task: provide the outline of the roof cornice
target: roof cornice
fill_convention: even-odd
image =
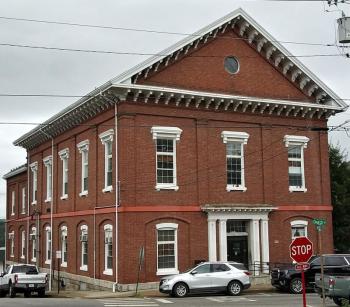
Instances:
[[[20,166],[19,166],[13,169],[9,172],[4,175],[3,176],[2,178],[6,180],[15,176],[19,174],[23,173],[27,171],[27,165],[25,164]]]

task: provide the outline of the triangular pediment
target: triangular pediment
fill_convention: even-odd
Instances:
[[[291,54],[252,18],[243,9],[238,9],[191,35],[186,38],[111,80],[112,84],[145,84],[153,86],[162,86],[229,94],[278,99],[288,99],[305,101],[344,108],[348,106],[330,89],[295,57]],[[223,67],[225,56],[235,55],[240,62],[240,71],[234,75],[229,75]]]

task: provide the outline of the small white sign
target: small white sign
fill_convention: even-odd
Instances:
[[[61,259],[62,258],[62,254],[61,250],[57,250],[59,251],[56,251],[56,257],[57,259]]]

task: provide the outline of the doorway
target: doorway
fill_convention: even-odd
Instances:
[[[248,236],[227,236],[227,260],[230,261],[239,262],[245,264],[246,267],[248,267]]]

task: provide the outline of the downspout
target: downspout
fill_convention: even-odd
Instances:
[[[119,203],[119,185],[120,185],[119,181],[118,156],[118,140],[119,142],[118,135],[118,101],[116,101],[114,105],[114,110],[115,116],[114,114],[115,124],[115,178],[116,183],[115,194],[116,209],[115,212],[115,259],[116,257],[115,264],[115,283],[113,286],[113,292],[117,292],[118,278],[118,208],[120,204]]]
[[[27,191],[25,196],[27,197],[27,227],[26,246],[26,262],[29,263],[30,263],[29,258],[29,240],[30,236],[29,233],[30,229],[29,225],[30,213],[30,199],[29,195],[30,187],[30,154],[31,153],[27,152]]]

